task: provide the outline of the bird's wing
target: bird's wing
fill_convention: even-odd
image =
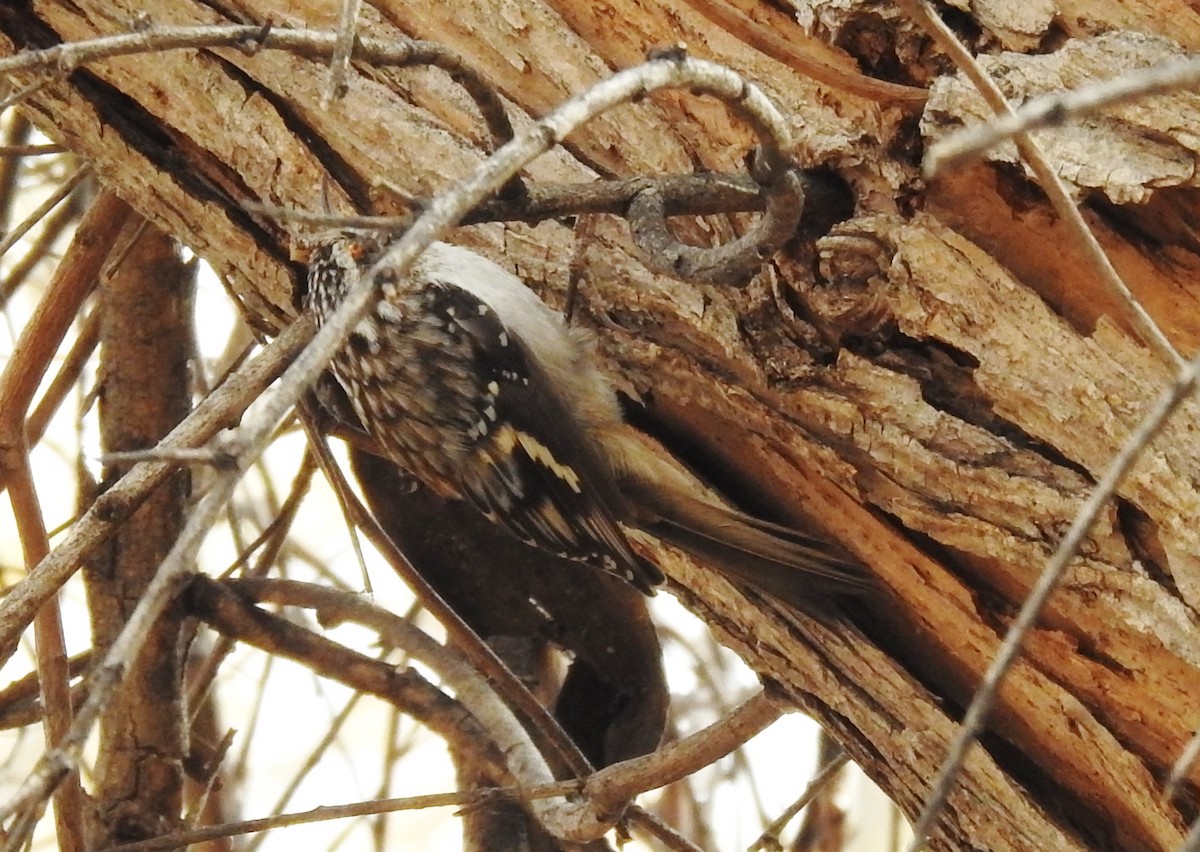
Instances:
[[[438,312],[471,339],[477,376],[481,377],[484,403],[461,469],[462,492],[491,519],[532,545],[612,571],[646,592],[663,579],[657,568],[634,554],[602,493],[616,493],[608,472],[588,453],[583,427],[557,396],[522,342],[503,325],[493,310],[467,291],[454,287],[440,287]]]

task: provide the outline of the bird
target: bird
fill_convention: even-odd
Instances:
[[[719,573],[802,610],[821,614],[831,596],[860,593],[871,585],[864,567],[820,538],[741,512],[707,492],[690,473],[660,457],[624,418],[616,392],[599,365],[592,334],[568,323],[519,278],[473,250],[435,241],[403,275],[385,265],[376,271],[377,298],[329,365],[362,426],[385,456],[441,497],[470,501],[491,521],[530,545],[616,575],[648,595],[665,580],[660,568],[634,551],[625,527],[641,530],[694,556]],[[343,230],[313,238],[303,302],[321,325],[337,308],[347,292],[382,259],[394,237],[377,231]]]

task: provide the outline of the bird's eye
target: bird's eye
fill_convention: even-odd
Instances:
[[[347,240],[348,253],[352,260],[360,264],[370,253],[370,247],[366,242],[357,240]]]

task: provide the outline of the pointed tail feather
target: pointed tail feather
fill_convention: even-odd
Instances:
[[[682,490],[663,480],[651,483],[644,480],[625,492],[633,500],[639,528],[693,555],[728,578],[739,581],[806,612],[821,614],[830,611],[829,596],[862,593],[871,587],[870,577],[864,568],[834,546],[790,528],[749,516]]]
[[[668,542],[698,556],[720,572],[787,601],[864,591],[871,583],[863,568],[824,543],[788,529],[697,499],[674,503],[672,516],[665,516],[646,530]]]
[[[729,578],[747,584],[798,609],[823,618],[837,612],[833,596],[862,594],[872,587],[871,578],[863,566],[838,547],[785,526],[758,519],[722,505],[716,498],[707,498],[703,484],[683,468],[661,457],[646,437],[627,428],[604,435],[605,455],[621,498],[621,520],[686,551]]]

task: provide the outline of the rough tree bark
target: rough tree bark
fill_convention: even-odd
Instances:
[[[537,115],[657,46],[686,42],[691,54],[727,63],[760,84],[793,120],[801,163],[829,165],[855,187],[856,215],[814,246],[790,246],[745,290],[704,286],[652,276],[640,265],[621,220],[601,219],[581,243],[562,223],[472,227],[459,237],[515,270],[558,304],[574,256],[585,271],[580,320],[597,328],[608,367],[664,441],[747,505],[834,536],[871,566],[880,588],[843,629],[822,627],[745,598],[711,574],[666,555],[665,567],[687,590],[687,602],[753,667],[816,717],[910,816],[919,808],[965,704],[1020,601],[1095,480],[1171,374],[1136,338],[1022,170],[996,160],[926,186],[918,175],[923,136],[976,110],[949,88],[949,65],[897,8],[869,3],[799,4],[797,17],[753,0],[463,3],[449,16],[437,2],[380,0],[364,10],[361,34],[430,38],[460,53],[505,95],[515,116]],[[1160,781],[1200,719],[1200,651],[1193,625],[1200,598],[1200,465],[1195,406],[1188,404],[1147,453],[1102,519],[1001,693],[983,751],[974,752],[934,841],[939,848],[1170,849],[1195,814],[1196,770],[1180,806],[1159,801]],[[280,52],[228,48],[112,59],[51,82],[26,101],[36,125],[95,164],[101,179],[142,214],[193,247],[226,276],[252,324],[270,333],[294,313],[289,245],[302,228],[239,209],[248,200],[315,210],[395,209],[378,177],[426,197],[479,161],[484,133],[469,100],[439,72],[374,70],[359,65],[346,98],[322,107],[323,66]],[[1188,216],[1194,200],[1196,101],[1180,95],[1152,114],[1061,130],[1068,149],[1053,152],[1088,201],[1085,216],[1138,295],[1184,353],[1196,349],[1200,260]],[[715,102],[669,92],[606,115],[527,171],[533,181],[740,168],[751,137]],[[1190,51],[1200,44],[1200,14],[1182,1],[1061,0],[1056,4],[975,3],[947,14],[981,54],[1009,50],[1058,55],[1109,30],[1168,36]],[[335,3],[261,0],[23,0],[0,8],[0,47],[8,52],[129,30],[139,19],[161,24],[252,22],[332,27]],[[1145,38],[1071,73],[1011,54],[991,70],[1021,92],[1046,74],[1063,86],[1177,49]],[[931,102],[844,85],[862,69],[890,82],[937,89]],[[726,239],[745,223],[737,217],[682,223],[693,239]],[[793,69],[803,54],[827,65],[822,84]],[[1127,153],[1151,147],[1158,159],[1148,168]],[[721,27],[696,9],[712,5],[724,12]]]

